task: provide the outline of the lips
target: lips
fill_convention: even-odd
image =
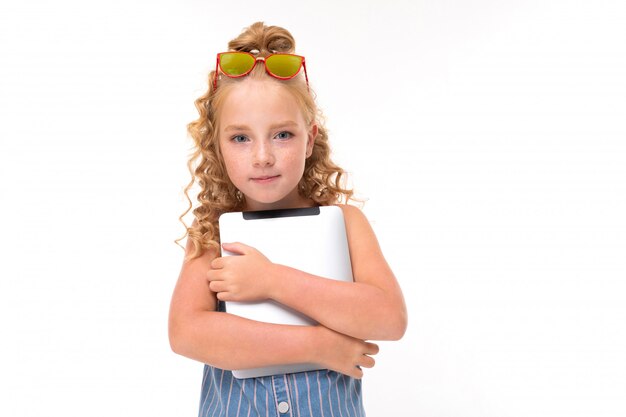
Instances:
[[[259,183],[269,183],[273,181],[279,177],[281,175],[275,175],[271,176],[266,176],[254,177],[250,179],[253,181]]]

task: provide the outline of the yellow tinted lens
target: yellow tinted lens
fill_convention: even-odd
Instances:
[[[273,75],[284,78],[289,78],[293,77],[297,74],[300,69],[302,61],[302,58],[298,56],[288,55],[272,55],[266,59],[266,67]]]
[[[228,75],[235,76],[241,75],[251,70],[255,64],[255,60],[252,56],[242,53],[225,53],[220,55],[220,67],[223,72]]]

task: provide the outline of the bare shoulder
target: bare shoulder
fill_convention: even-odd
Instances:
[[[183,261],[183,268],[195,266],[197,264],[208,266],[211,262],[215,258],[220,256],[218,250],[213,248],[202,248],[200,255],[193,258],[189,258],[195,249],[195,244],[192,239],[187,238],[187,241],[185,249],[185,257]]]
[[[362,260],[368,259],[368,263],[375,258],[378,257],[382,259],[382,255],[379,244],[374,231],[371,226],[367,218],[360,208],[350,205],[338,205],[344,214],[344,218],[351,256],[355,259],[359,254],[363,255]],[[374,254],[374,258],[369,258]]]
[[[187,237],[185,249],[185,260],[183,263],[183,269],[188,262],[199,263],[210,263],[212,260],[220,255],[219,250],[211,248],[202,250],[199,256],[192,259],[188,259],[190,255],[194,252],[195,248],[195,244],[193,240],[188,236]],[[198,223],[195,218],[192,223],[192,227],[196,226]]]
[[[373,233],[369,222],[367,218],[361,209],[355,206],[346,204],[337,204],[337,206],[341,208],[345,219],[346,227],[350,234],[350,230],[356,231],[359,230],[363,232],[368,232]]]
[[[335,206],[340,207],[344,213],[344,215],[347,213],[361,212],[361,211],[358,207],[348,204],[335,204]]]

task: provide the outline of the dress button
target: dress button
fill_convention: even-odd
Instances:
[[[289,405],[288,403],[283,401],[278,404],[278,409],[279,413],[283,414],[288,412],[289,410]]]

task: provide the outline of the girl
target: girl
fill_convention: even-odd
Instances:
[[[407,318],[402,292],[383,256],[369,223],[357,207],[341,204],[344,215],[354,278],[352,283],[336,281],[273,263],[257,250],[243,243],[221,242],[221,248],[242,255],[234,257],[221,257],[217,219],[221,213],[330,205],[349,200],[353,193],[342,186],[343,170],[331,161],[327,135],[309,87],[304,58],[293,54],[295,41],[286,29],[255,23],[227,45],[230,52],[218,54],[216,71],[209,73],[209,91],[195,102],[201,117],[187,126],[196,146],[188,165],[193,178],[185,190],[185,195],[196,181],[200,186],[193,224],[187,230],[186,256],[171,301],[169,321],[169,339],[174,352],[205,363],[200,408],[200,416],[364,416],[361,388],[362,368],[373,368],[378,346],[366,340],[399,340],[405,333]],[[273,299],[318,321],[317,326],[288,326],[252,321],[223,312],[223,301],[255,301]],[[319,363],[326,370],[244,379],[234,379],[230,370],[293,363]]]

